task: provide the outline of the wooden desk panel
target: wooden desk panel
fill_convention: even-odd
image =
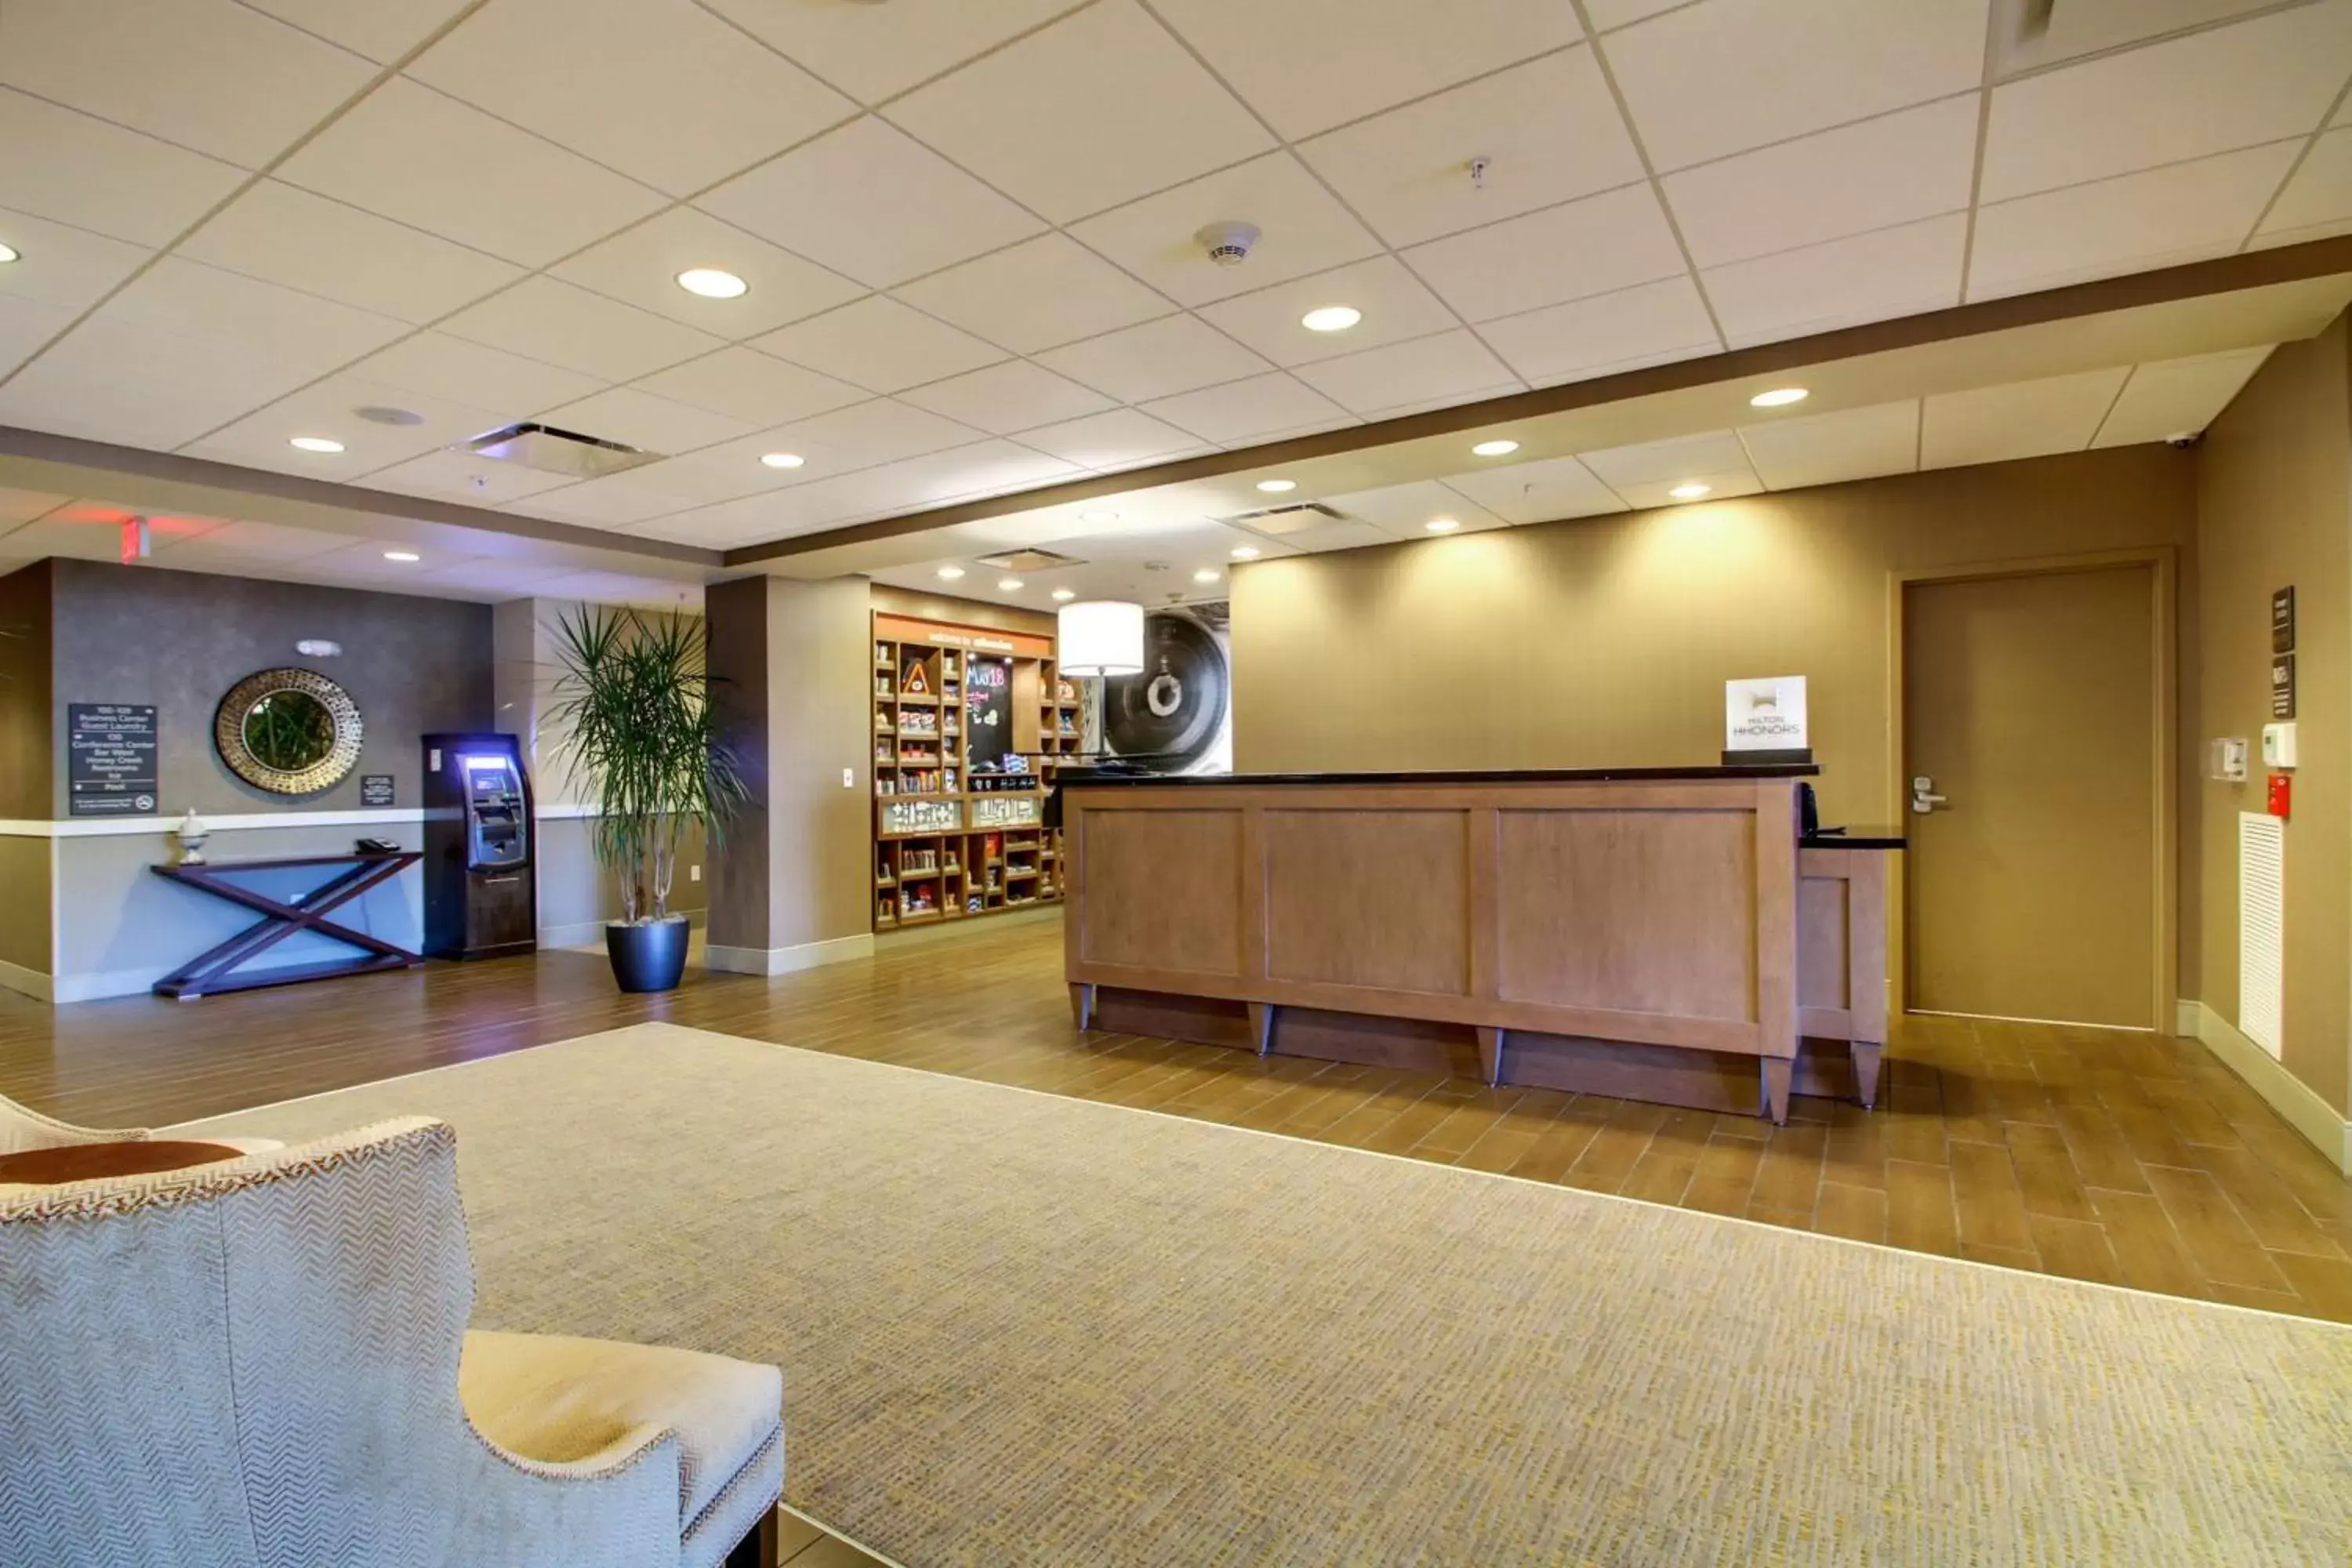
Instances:
[[[1798,1041],[1796,781],[1745,779],[1570,783],[1186,784],[1070,788],[1065,800],[1069,910],[1065,966],[1082,1027],[1099,985],[1244,1004],[1259,1049],[1271,1048],[1282,1007],[1474,1028],[1489,1079],[1506,1077],[1510,1031],[1730,1053],[1758,1059],[1763,1097],[1782,1115]]]

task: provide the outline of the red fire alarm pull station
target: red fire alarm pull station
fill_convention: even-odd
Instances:
[[[2266,810],[2269,815],[2284,820],[2291,816],[2291,775],[2280,773],[2273,773],[2267,775],[2267,793]]]

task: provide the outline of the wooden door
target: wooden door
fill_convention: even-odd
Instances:
[[[2142,564],[1907,584],[1904,589],[1904,789],[1909,838],[1908,1005],[1912,1010],[2147,1028],[2157,1027],[2158,766],[2156,566]]]

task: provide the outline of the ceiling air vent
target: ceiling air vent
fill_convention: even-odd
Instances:
[[[460,444],[452,449],[546,472],[584,479],[605,476],[661,460],[663,455],[531,422],[525,422],[497,429]]]
[[[1330,523],[1348,521],[1343,514],[1319,502],[1307,502],[1241,514],[1219,520],[1223,522],[1243,525],[1260,533],[1276,538],[1323,527]]]
[[[1028,573],[1084,563],[1081,560],[1049,550],[1032,548],[1025,548],[978,558],[982,564],[994,569]]]

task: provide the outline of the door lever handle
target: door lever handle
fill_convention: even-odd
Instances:
[[[1914,794],[1910,806],[1915,814],[1925,815],[1948,803],[1945,795],[1922,791]]]

